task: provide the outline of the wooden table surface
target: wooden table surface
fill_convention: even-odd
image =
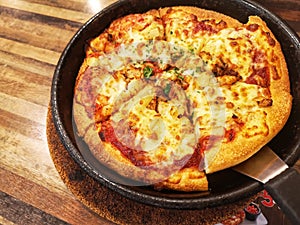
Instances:
[[[50,1],[44,0],[0,0],[0,224],[111,224],[82,205],[65,186],[55,168],[49,153],[46,135],[46,122],[47,108],[50,98],[50,88],[53,74],[57,62],[65,46],[74,34],[93,14],[114,1],[115,0],[54,0]],[[300,0],[258,0],[261,4],[287,21],[300,36]],[[299,160],[296,167],[300,165]]]

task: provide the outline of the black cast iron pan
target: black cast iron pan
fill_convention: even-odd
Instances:
[[[89,39],[95,37],[100,33],[116,18],[132,13],[139,13],[144,12],[150,9],[168,6],[189,5],[217,11],[231,16],[246,24],[249,15],[259,15],[267,24],[281,44],[288,66],[290,76],[292,96],[294,97],[292,111],[288,121],[283,130],[268,144],[289,166],[293,166],[299,157],[300,149],[300,56],[300,43],[296,33],[291,30],[288,25],[279,18],[261,6],[254,2],[247,0],[229,0],[225,1],[213,0],[184,0],[186,1],[174,0],[165,1],[157,0],[121,0],[109,6],[97,14],[86,23],[82,27],[75,35],[69,43],[63,53],[58,63],[53,79],[51,94],[51,107],[55,126],[65,147],[71,156],[82,169],[102,184],[124,196],[139,202],[160,207],[178,209],[202,209],[208,207],[214,207],[234,202],[251,196],[262,190],[264,186],[257,182],[229,169],[209,175],[210,191],[208,192],[183,193],[168,191],[164,191],[160,192],[146,186],[125,186],[109,178],[116,175],[96,166],[93,161],[88,160],[82,155],[78,149],[79,142],[76,141],[76,136],[73,129],[72,114],[73,90],[77,73],[85,55],[84,51],[86,43]]]

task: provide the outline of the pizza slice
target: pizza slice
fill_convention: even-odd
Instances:
[[[150,10],[145,13],[139,14],[133,14],[125,16],[115,20],[110,24],[108,28],[103,31],[98,37],[91,38],[88,43],[86,50],[86,56],[82,65],[79,72],[79,79],[81,74],[90,66],[97,66],[98,61],[97,58],[102,55],[110,52],[117,48],[121,45],[126,45],[131,44],[135,42],[138,43],[143,41],[154,40],[160,40],[164,39],[164,29],[162,21],[157,10]]]
[[[227,168],[239,163],[247,159],[272,139],[284,125],[290,112],[292,99],[290,93],[287,67],[279,44],[266,25],[261,19],[256,17],[250,17],[248,23],[237,28],[230,28],[224,29],[212,37],[200,51],[201,58],[209,65],[222,89],[226,100],[226,130],[230,129],[236,138],[234,141],[224,143],[218,152],[207,151],[206,157],[207,163],[206,172],[211,173],[222,168]],[[232,149],[240,149],[236,152]]]
[[[99,160],[125,177],[150,184],[155,184],[156,188],[168,188],[187,191],[198,190],[207,190],[208,184],[203,168],[199,169],[199,163],[204,159],[198,153],[197,143],[191,119],[191,113],[187,107],[188,99],[181,86],[172,80],[174,73],[173,68],[157,72],[148,79],[146,72],[151,63],[146,62],[138,64],[128,65],[104,78],[102,71],[102,83],[98,82],[99,70],[92,68],[88,68],[81,80],[89,79],[87,83],[79,82],[75,93],[74,110],[74,118],[78,127],[86,127],[82,130],[77,130],[88,144],[90,149]],[[100,86],[92,100],[84,102],[85,99],[90,99],[93,88]],[[127,79],[134,70],[134,77]],[[81,120],[85,116],[85,126]],[[155,76],[164,76],[163,80]],[[190,159],[194,153],[195,156]],[[140,79],[142,77],[147,79]]]
[[[162,19],[164,25],[165,33],[165,39],[172,44],[186,47],[189,50],[197,54],[206,44],[207,41],[214,35],[218,33],[222,30],[228,27],[232,27],[233,28],[241,26],[240,22],[228,16],[209,10],[202,9],[195,7],[184,7],[180,6],[178,7],[169,7],[160,9],[160,15]]]
[[[127,44],[135,42],[139,42],[147,40],[160,40],[164,38],[164,29],[162,21],[159,14],[157,10],[151,10],[147,12],[142,14],[133,14],[122,17],[113,21],[107,29],[97,37],[91,40],[88,47],[86,51],[88,55],[100,54],[103,52],[107,53],[113,50],[117,47],[122,44]]]

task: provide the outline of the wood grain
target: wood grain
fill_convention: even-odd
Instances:
[[[62,221],[55,217],[50,215],[43,211],[30,205],[23,202],[6,194],[2,192],[0,194],[0,212],[4,217],[0,217],[3,219],[2,222],[4,224],[32,224],[33,221],[38,224],[43,225],[52,224],[63,225],[68,223]],[[10,215],[16,215],[15,217],[11,217]],[[9,218],[12,220],[10,221],[5,218]]]
[[[116,0],[71,0],[67,1],[57,0],[46,1],[42,0],[0,0],[0,178],[0,224],[8,225],[13,224],[111,224],[82,205],[65,186],[55,168],[49,153],[46,135],[46,118],[50,94],[51,82],[55,67],[63,50],[76,31],[94,14]],[[300,35],[300,0],[256,0],[261,4],[284,19]],[[298,161],[296,168],[300,168],[300,162]]]
[[[265,7],[272,12],[284,19],[297,33],[300,37],[300,1],[298,0],[266,0],[257,0],[255,1],[261,4],[261,5]]]
[[[94,13],[87,5],[87,1],[0,1],[0,130],[0,194],[0,224],[90,224],[103,224],[104,220],[83,206],[70,192],[62,181],[55,168],[49,153],[46,137],[46,117],[50,96],[51,83],[54,70],[61,53],[73,35]]]

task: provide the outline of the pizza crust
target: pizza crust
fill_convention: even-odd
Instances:
[[[190,6],[176,6],[174,7],[167,7],[159,9],[160,14],[161,18],[162,18],[167,15],[169,10],[177,10],[182,11],[186,13],[196,15],[199,20],[207,20],[212,19],[220,21],[223,20],[227,23],[229,27],[237,27],[241,25],[241,23],[237,20],[229,16],[219,13],[215,11],[209,10],[204,9]]]
[[[108,170],[112,170],[117,172],[125,178],[122,182],[128,185],[154,185],[155,189],[159,190],[162,189],[169,189],[188,192],[193,191],[206,191],[208,188],[208,182],[204,172],[188,168],[178,171],[172,172],[172,168],[170,171],[157,171],[149,169],[142,169],[133,165],[129,160],[125,158],[122,154],[111,145],[106,143],[102,143],[94,126],[90,126],[85,135],[84,141],[88,143],[89,149],[86,149],[86,151],[92,151],[95,157],[102,163],[106,166]],[[169,172],[171,174],[166,174]]]
[[[208,181],[206,175],[204,171],[200,171],[196,169],[192,168],[185,168],[172,175],[165,180],[154,185],[155,189],[159,190],[162,189],[168,189],[172,190],[189,192],[194,191],[207,191],[209,187],[208,186]]]

